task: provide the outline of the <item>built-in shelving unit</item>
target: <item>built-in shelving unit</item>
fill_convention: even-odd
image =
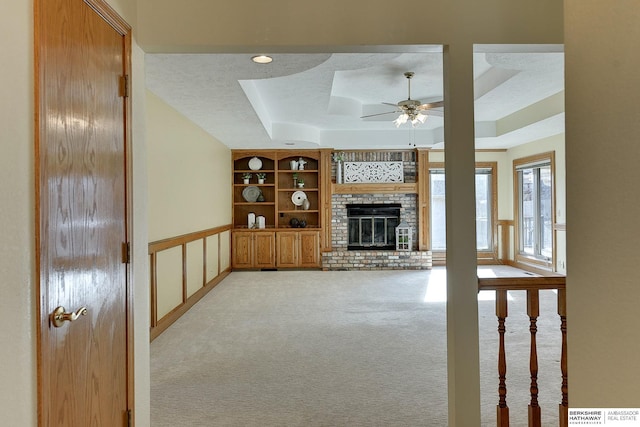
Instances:
[[[321,150],[233,150],[232,154],[233,194],[233,228],[235,233],[234,262],[236,268],[266,268],[280,266],[320,267],[319,255],[314,255],[311,260],[305,257],[311,247],[320,245],[320,232],[322,228],[321,201],[322,180],[321,175]],[[306,232],[295,240],[296,244],[286,245],[279,242],[280,252],[294,248],[301,253],[291,254],[277,253],[273,265],[265,265],[264,260],[259,263],[250,261],[256,257],[244,252],[250,245],[240,245],[241,239],[250,237],[239,233],[254,232],[264,233],[265,231],[274,230],[276,241],[282,242],[279,233],[290,232]],[[265,218],[265,229],[249,228],[249,213]],[[292,196],[299,191],[303,191],[308,202],[297,206],[293,201]],[[255,187],[260,191],[260,197],[256,200],[246,198],[247,187]],[[257,173],[265,174],[264,183],[258,183]],[[249,182],[245,183],[244,178],[245,174],[250,174]],[[316,236],[308,244],[310,234]],[[297,260],[284,262],[283,259]],[[250,189],[255,195],[257,190]],[[305,226],[294,226],[301,223]],[[298,169],[301,163],[303,169]],[[257,235],[250,240],[256,240]],[[320,251],[314,250],[314,254]]]

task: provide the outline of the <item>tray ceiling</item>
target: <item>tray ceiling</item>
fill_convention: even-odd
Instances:
[[[441,111],[432,113],[425,123],[413,128],[408,123],[397,129],[392,122],[399,114],[387,114],[364,119],[360,116],[394,111],[394,107],[383,103],[395,103],[407,99],[407,81],[403,73],[411,70],[416,74],[411,81],[411,97],[424,103],[443,100],[443,65],[441,48],[435,47],[418,53],[273,54],[274,62],[264,65],[253,63],[249,54],[146,54],[146,80],[148,89],[231,149],[286,148],[378,149],[420,147],[443,148],[444,120]],[[564,55],[556,45],[548,49],[489,49],[474,53],[474,70],[476,149],[503,149],[564,133]]]

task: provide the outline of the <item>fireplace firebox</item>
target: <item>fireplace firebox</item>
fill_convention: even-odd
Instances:
[[[384,250],[395,250],[395,230],[400,222],[400,216],[401,204],[346,204],[348,221],[348,250],[363,250],[367,249]]]

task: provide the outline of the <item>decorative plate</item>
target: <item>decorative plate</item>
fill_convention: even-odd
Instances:
[[[297,191],[293,193],[292,198],[291,197],[293,204],[300,207],[307,198],[306,194],[302,191]]]
[[[252,203],[257,201],[258,197],[262,194],[259,188],[255,186],[248,186],[242,191],[242,195],[244,199],[248,202]]]
[[[262,165],[262,161],[257,157],[253,157],[253,158],[249,160],[248,165],[251,170],[257,170],[261,169]]]

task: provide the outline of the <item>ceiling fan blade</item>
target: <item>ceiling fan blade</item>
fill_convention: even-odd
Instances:
[[[366,118],[378,116],[389,114],[398,113],[398,111],[389,111],[391,112],[380,113],[368,115],[362,116],[360,117],[361,119]]]
[[[444,101],[436,101],[438,102],[424,103],[417,107],[417,109],[422,110],[426,110],[435,108],[439,108],[444,106]]]
[[[398,104],[394,103],[382,102],[382,104],[386,105],[395,106],[393,107],[398,107]]]

